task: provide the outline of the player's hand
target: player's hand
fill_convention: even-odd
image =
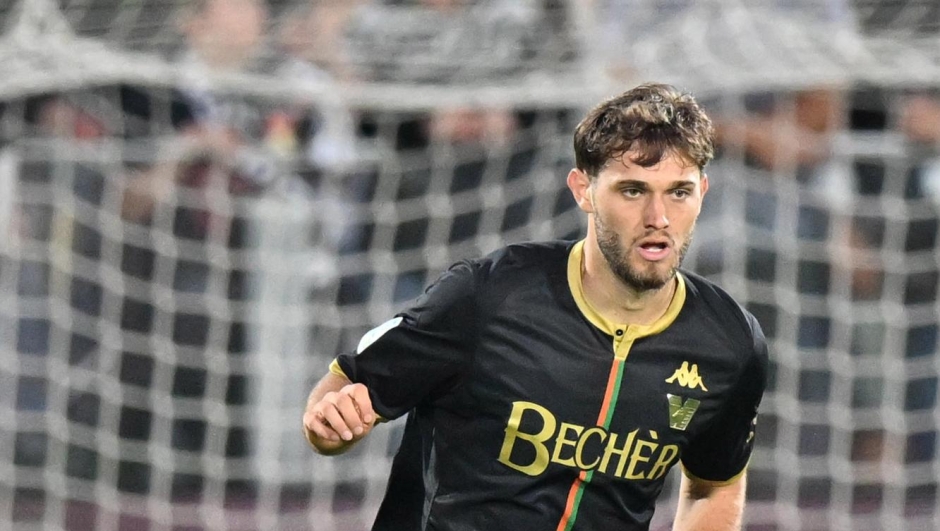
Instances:
[[[322,440],[337,442],[353,442],[365,436],[371,429],[374,424],[376,417],[367,388],[362,384],[357,383],[344,386],[338,391],[326,393],[320,400],[307,406],[304,416],[304,426]]]

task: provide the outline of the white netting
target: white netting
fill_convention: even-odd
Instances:
[[[520,240],[577,236],[584,226],[564,187],[574,123],[601,97],[648,79],[672,82],[697,93],[719,125],[721,154],[709,170],[712,185],[687,266],[718,280],[758,315],[770,339],[774,366],[751,470],[748,530],[938,529],[937,299],[940,184],[940,4],[926,1],[887,2],[832,0],[728,1],[551,0],[470,2],[251,0],[170,1],[29,0],[0,3],[0,98],[0,518],[16,529],[367,529],[381,496],[400,425],[384,426],[346,457],[318,458],[307,448],[299,427],[306,394],[336,352],[354,345],[362,331],[390,316],[450,262]],[[666,527],[673,499],[666,497],[654,528]]]

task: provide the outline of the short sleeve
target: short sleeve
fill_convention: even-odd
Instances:
[[[433,399],[447,392],[458,384],[465,369],[469,364],[476,341],[478,314],[473,266],[463,261],[450,268],[418,298],[412,307],[366,333],[359,342],[356,352],[340,355],[336,361],[343,372],[351,381],[364,384],[369,389],[374,409],[384,418],[393,419],[403,415],[423,401]]]
[[[750,458],[756,433],[757,412],[766,385],[768,358],[766,340],[754,316],[747,315],[753,335],[753,349],[728,403],[707,430],[692,440],[682,456],[682,465],[686,475],[714,484],[727,484],[737,480],[744,471]]]

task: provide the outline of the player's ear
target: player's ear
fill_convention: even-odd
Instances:
[[[701,196],[704,197],[709,188],[709,182],[707,174],[703,173],[701,175]]]
[[[580,169],[574,168],[569,173],[567,179],[567,185],[572,193],[575,200],[581,210],[587,213],[594,213],[593,202],[593,198],[591,194],[591,180],[590,176]]]

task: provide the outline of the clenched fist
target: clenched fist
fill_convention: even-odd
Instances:
[[[334,386],[318,385],[311,394],[303,418],[303,422],[308,440],[322,453],[337,453],[344,450],[367,434],[374,424],[376,417],[367,388],[362,384],[347,383],[335,391],[321,388]]]

